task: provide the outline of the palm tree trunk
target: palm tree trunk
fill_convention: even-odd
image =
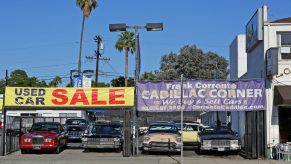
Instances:
[[[127,87],[128,73],[128,53],[129,49],[127,48],[125,48],[125,87]]]
[[[85,16],[83,13],[82,23],[82,27],[80,37],[80,46],[79,53],[78,68],[78,73],[80,76],[81,70],[81,64],[82,50],[82,44],[83,38],[84,26],[85,20]]]

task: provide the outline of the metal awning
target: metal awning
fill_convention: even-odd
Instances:
[[[291,86],[275,86],[274,93],[274,105],[286,106],[289,105],[291,106]]]

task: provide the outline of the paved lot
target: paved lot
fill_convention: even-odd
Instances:
[[[158,164],[174,164],[180,161],[180,154],[174,154],[169,156],[163,153],[146,155],[140,155],[136,157],[122,157],[122,153],[118,153],[110,151],[109,150],[105,152],[103,151],[83,152],[83,149],[73,148],[75,149],[68,149],[63,151],[59,154],[51,154],[47,152],[43,152],[34,154],[22,154],[18,152],[12,154],[4,157],[0,157],[0,164],[89,164],[93,163],[104,164]],[[250,160],[244,159],[237,155],[225,155],[221,154],[211,155],[198,155],[193,151],[184,151],[184,163],[187,164],[193,163],[200,164],[234,164],[265,164],[263,163],[271,164],[280,163],[273,160]]]

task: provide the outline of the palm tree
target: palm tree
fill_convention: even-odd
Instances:
[[[125,50],[125,87],[127,87],[128,73],[128,52],[131,52],[132,55],[135,50],[135,42],[134,33],[132,32],[124,31],[126,32],[122,32],[122,33],[119,37],[115,45],[115,47],[118,51],[123,52],[121,51]]]
[[[84,27],[85,19],[87,16],[88,18],[91,12],[93,8],[94,9],[98,6],[97,1],[98,0],[76,0],[77,7],[78,6],[79,6],[83,12],[82,23],[81,33],[80,36],[80,47],[79,51],[78,68],[78,74],[80,74],[81,70],[81,63],[82,49],[82,45],[83,37]]]
[[[52,78],[52,81],[49,82],[49,86],[54,87],[56,87],[60,84],[62,84],[62,78],[60,76],[56,76],[53,80]]]

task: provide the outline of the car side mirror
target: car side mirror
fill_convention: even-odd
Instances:
[[[200,136],[201,134],[201,132],[198,132],[197,135]]]
[[[238,132],[234,132],[234,134],[237,138],[238,136]]]

